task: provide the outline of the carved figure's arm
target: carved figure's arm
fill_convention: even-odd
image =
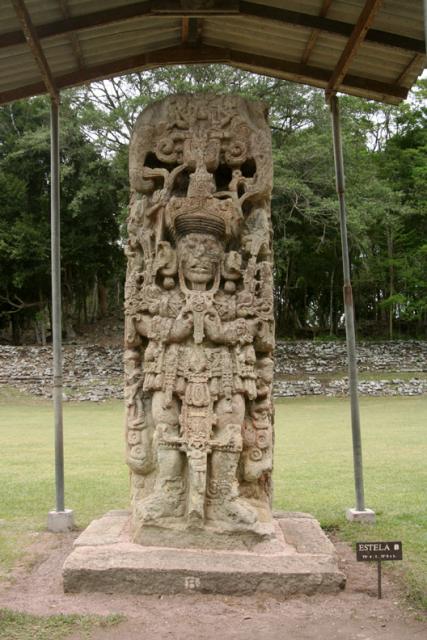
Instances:
[[[152,325],[153,318],[148,314],[138,314],[135,319],[135,326],[138,334],[145,337],[150,337]]]
[[[180,313],[176,319],[171,318],[158,315],[151,316],[147,314],[139,314],[135,323],[138,334],[146,337],[151,340],[155,340],[160,342],[167,343],[181,342],[191,334],[193,326],[192,314],[187,310]]]
[[[205,315],[205,324],[204,324],[206,335],[213,343],[228,345],[243,344],[251,344],[257,332],[258,320],[250,320],[242,318],[230,321],[222,321],[216,311],[211,311]]]
[[[193,329],[193,317],[192,312],[187,309],[183,309],[176,319],[174,321],[170,329],[168,338],[168,342],[180,342],[184,340],[192,333]]]

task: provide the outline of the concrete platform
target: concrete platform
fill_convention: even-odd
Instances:
[[[64,511],[49,511],[48,516],[47,527],[49,531],[56,533],[71,531],[74,526],[74,514],[73,510],[69,509],[65,509]]]
[[[76,541],[74,550],[65,561],[63,569],[64,592],[92,592],[146,594],[209,593],[216,594],[245,595],[261,592],[284,596],[296,594],[312,594],[320,592],[336,592],[345,587],[345,576],[338,568],[335,549],[312,516],[298,513],[279,513],[275,518],[276,540],[258,544],[252,551],[191,549],[181,549],[169,547],[142,546],[131,542],[129,536],[129,513],[121,511],[110,512],[100,519],[92,522]]]
[[[375,524],[376,518],[375,512],[371,509],[367,508],[361,511],[356,508],[351,508],[346,510],[346,517],[348,521],[353,522],[358,522],[364,524]]]

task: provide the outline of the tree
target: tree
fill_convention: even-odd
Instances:
[[[280,336],[343,335],[343,315],[341,247],[338,208],[335,186],[329,114],[322,91],[218,65],[168,67],[121,77],[65,92],[61,113],[61,164],[63,299],[67,328],[94,317],[106,308],[106,300],[124,276],[123,244],[128,201],[127,147],[136,117],[146,105],[171,93],[196,92],[237,93],[251,99],[263,99],[269,108],[275,171],[272,211],[274,233],[276,321]],[[425,333],[427,322],[426,259],[426,82],[421,82],[409,100],[397,107],[345,96],[341,100],[345,162],[349,244],[358,333],[362,335],[394,337],[397,332],[413,335]],[[47,100],[39,98],[0,108],[0,269],[4,275],[0,288],[0,321],[12,318],[16,340],[21,323],[43,319],[50,295],[49,256],[49,141]]]
[[[50,149],[48,101],[42,97],[19,103],[0,108],[0,133],[2,141],[0,152],[1,217],[0,222],[0,270],[5,275],[0,284],[0,310],[3,323],[11,318],[15,342],[20,340],[20,327],[28,318],[36,323],[49,315],[47,309],[50,298]],[[117,198],[114,173],[108,161],[99,154],[81,130],[74,112],[65,100],[62,106],[61,151],[62,274],[65,323],[69,332],[77,310],[77,320],[81,319],[89,292],[95,283],[102,285],[118,275],[122,267],[121,250],[118,243]]]

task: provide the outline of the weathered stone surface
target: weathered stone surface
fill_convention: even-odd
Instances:
[[[270,133],[263,105],[235,96],[200,95],[171,96],[146,108],[136,122],[131,141],[129,166],[131,189],[128,223],[125,335],[125,398],[127,409],[127,460],[132,476],[132,539],[142,544],[168,545],[177,538],[182,546],[227,546],[234,548],[237,540],[246,546],[273,535],[271,511],[272,427],[272,389],[274,336],[271,213],[272,162]]]
[[[307,553],[310,554],[328,554],[332,556],[336,553],[332,543],[323,533],[317,520],[312,517],[300,517],[294,514],[289,514],[289,516],[279,520],[279,524],[284,535],[285,540],[296,548],[297,552],[303,554]]]
[[[123,533],[123,527],[129,524],[129,512],[124,510],[115,510],[109,512],[102,517],[98,519],[93,520],[74,542],[74,546],[94,546],[114,544],[118,541]]]
[[[184,524],[180,526],[175,522],[166,522],[162,528],[157,523],[154,527],[147,524],[141,527],[137,540],[139,544],[157,546],[160,540],[162,545],[184,549],[188,548],[226,550],[250,550],[256,548],[263,542],[267,542],[275,538],[275,529],[272,522],[264,523],[258,523],[250,529],[236,525],[228,527],[222,523],[218,526],[210,526],[208,522],[203,528],[189,528]]]
[[[242,595],[256,593],[268,593],[281,596],[289,596],[297,593],[312,594],[320,592],[336,592],[345,586],[345,576],[339,571],[334,550],[319,526],[313,527],[314,518],[294,514],[289,518],[294,536],[303,552],[284,539],[281,532],[288,529],[287,517],[284,513],[276,523],[278,530],[275,540],[260,544],[252,551],[186,549],[146,546],[129,542],[129,515],[115,517],[107,516],[102,527],[105,543],[102,545],[102,534],[93,545],[81,545],[85,532],[76,542],[76,547],[65,563],[63,571],[64,587],[65,592],[93,592],[145,594],[210,593]],[[117,532],[117,521],[121,521],[121,533]]]

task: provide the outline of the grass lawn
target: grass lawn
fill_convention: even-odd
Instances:
[[[79,633],[81,638],[90,638],[90,632],[97,628],[107,628],[120,623],[124,618],[118,614],[104,617],[92,615],[79,615],[75,614],[67,615],[37,616],[13,611],[6,609],[0,609],[0,640],[65,640],[72,632]]]
[[[426,431],[427,397],[361,398],[361,411],[365,480],[366,505],[375,510],[378,519],[375,526],[350,525],[345,519],[345,509],[354,505],[351,434],[348,400],[339,398],[306,397],[286,400],[276,403],[275,507],[279,509],[307,511],[316,516],[324,527],[338,530],[341,537],[351,542],[358,540],[403,540],[403,563],[388,563],[389,569],[404,573],[409,595],[418,602],[427,586],[427,554],[426,479],[427,440]],[[3,389],[0,399],[0,448],[3,454],[0,475],[0,571],[6,572],[31,540],[33,532],[45,528],[48,511],[54,507],[53,417],[50,402],[31,399],[9,389]],[[78,526],[85,527],[91,519],[111,509],[128,507],[128,472],[124,463],[123,426],[123,409],[120,400],[101,403],[69,403],[64,406],[65,473],[66,507],[74,509]]]
[[[275,505],[279,509],[308,511],[317,517],[324,528],[337,530],[341,538],[353,543],[365,540],[403,540],[403,562],[384,563],[388,569],[404,574],[409,598],[418,603],[427,606],[427,397],[362,397],[360,401],[366,506],[376,511],[377,521],[374,526],[347,523],[344,510],[355,505],[349,399],[317,397],[288,399],[276,404],[276,440],[274,477]]]

